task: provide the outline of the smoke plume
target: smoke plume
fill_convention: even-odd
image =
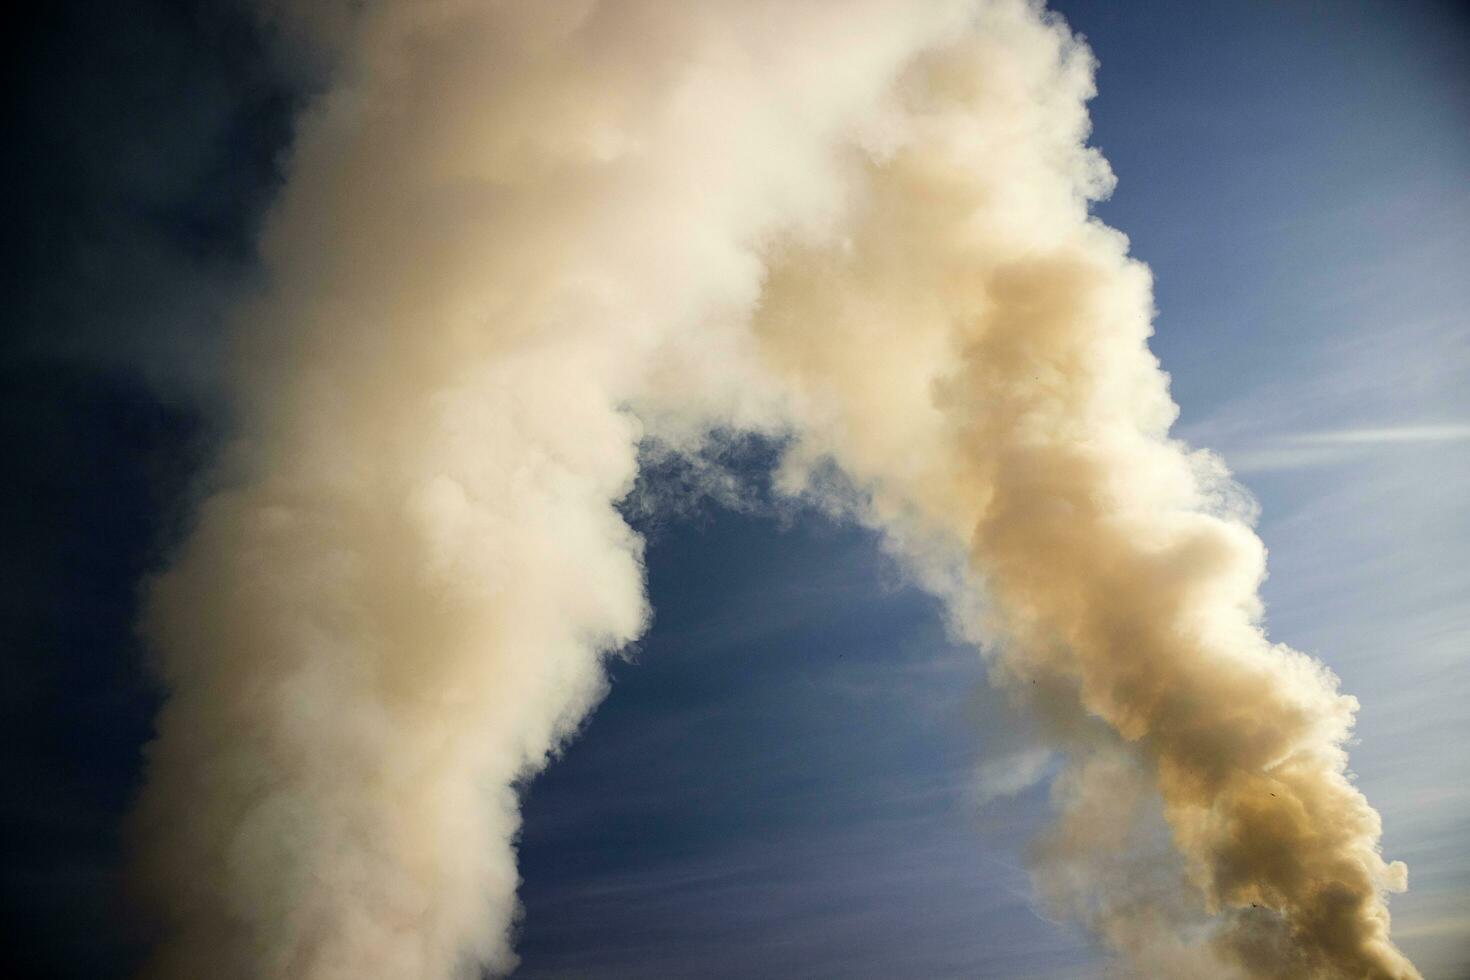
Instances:
[[[1054,787],[1059,819],[1034,848],[1037,887],[1142,972],[1182,975],[1405,978],[1418,975],[1390,941],[1384,892],[1404,887],[1405,869],[1380,858],[1378,816],[1347,778],[1344,749],[1355,707],[1323,665],[1265,638],[1258,595],[1265,553],[1222,466],[1167,436],[1176,411],[1149,347],[1149,273],[1087,208],[1112,185],[1106,163],[1086,145],[1093,60],[1062,24],[1025,0],[774,1],[384,2],[272,12],[331,64],[332,85],[301,118],[284,188],[260,245],[270,287],[240,315],[230,374],[237,433],[211,473],[191,533],[171,567],[153,582],[145,629],[170,689],[135,824],[144,886],[169,929],[152,966],[158,977],[448,978],[514,966],[516,781],[544,766],[603,693],[602,657],[637,638],[647,619],[639,539],[618,514],[645,439],[693,452],[710,433],[752,429],[788,439],[782,486],[856,511],[952,609],[957,628],[990,651],[993,675],[1034,711],[1069,766]],[[1132,846],[1152,820],[1165,847]]]

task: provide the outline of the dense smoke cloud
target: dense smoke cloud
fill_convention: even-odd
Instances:
[[[1378,856],[1379,818],[1343,774],[1353,703],[1320,664],[1265,639],[1257,594],[1265,557],[1219,464],[1170,440],[1168,380],[1148,351],[1150,282],[1120,236],[1087,216],[1112,179],[1087,140],[1092,58],[1059,24],[1027,2],[468,2],[433,0],[292,13],[290,23],[330,63],[334,84],[302,118],[286,185],[261,243],[271,287],[241,314],[230,382],[239,435],[221,455],[189,541],[154,586],[145,629],[170,689],[136,822],[145,885],[171,929],[154,965],[166,977],[453,977],[514,965],[516,780],[544,765],[603,692],[601,657],[638,637],[647,619],[639,540],[618,514],[646,438],[692,452],[711,431],[758,430],[790,438],[782,485],[856,510],[953,609],[957,626],[994,651],[994,675],[1034,709],[1071,765],[1056,786],[1060,820],[1036,845],[1037,885],[1141,969],[1170,962],[1221,975],[1415,977],[1389,939],[1383,891],[1403,886],[1404,870]],[[1115,852],[1152,818],[1173,848]]]

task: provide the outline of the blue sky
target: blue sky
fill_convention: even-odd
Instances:
[[[1054,3],[1100,58],[1094,137],[1120,178],[1099,216],[1127,233],[1156,276],[1158,352],[1182,408],[1178,434],[1221,451],[1259,500],[1272,571],[1265,590],[1273,636],[1323,658],[1362,702],[1352,768],[1385,819],[1385,854],[1410,864],[1410,892],[1394,898],[1395,935],[1429,978],[1470,976],[1470,306],[1470,19],[1449,2],[1112,2]],[[980,656],[946,637],[938,604],[907,584],[868,534],[813,513],[704,506],[648,529],[653,629],[627,659],[613,662],[611,693],[564,756],[526,789],[520,977],[1093,977],[1104,962],[1085,936],[1034,901],[1025,869],[1027,843],[1047,819],[1046,765],[1031,752],[1025,723],[985,686]],[[0,952],[0,974],[19,977],[126,977],[145,941],[122,909],[122,822],[158,698],[133,631],[139,575],[157,563],[177,525],[188,478],[211,442],[199,401],[222,314],[252,275],[251,244],[304,81],[274,62],[239,9],[207,2],[78,3],[29,8],[6,40],[3,173],[15,213],[0,231],[6,335],[0,367],[0,451],[26,465],[0,468],[0,644],[7,652],[0,698],[0,762],[14,791],[0,805],[0,930],[23,939]],[[738,461],[759,482],[761,450]],[[1041,782],[995,783],[1017,769]]]
[[[1395,934],[1428,977],[1463,977],[1470,963],[1470,617],[1470,318],[1470,35],[1448,7],[1423,4],[1161,4],[1055,4],[1089,40],[1101,63],[1094,140],[1112,161],[1120,186],[1098,215],[1126,232],[1156,275],[1158,352],[1182,407],[1179,435],[1220,451],[1259,500],[1272,571],[1265,590],[1273,636],[1323,658],[1362,702],[1352,768],[1385,819],[1385,853],[1410,864],[1411,892],[1394,898]],[[565,756],[530,787],[523,844],[522,976],[1095,977],[1103,960],[1077,928],[1052,921],[1032,897],[1024,867],[1027,841],[1048,819],[1045,783],[981,805],[980,773],[1026,752],[1025,727],[985,685],[979,656],[947,641],[936,604],[903,583],[870,537],[817,516],[733,514],[710,504],[697,521],[658,528],[648,556],[656,623],[631,663],[615,664],[612,693]]]

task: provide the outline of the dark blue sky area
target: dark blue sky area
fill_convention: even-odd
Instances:
[[[1017,975],[1005,966],[1015,949],[991,948],[998,929],[1033,955],[1059,944],[1054,930],[1028,909],[1024,873],[985,854],[971,784],[983,730],[1015,723],[997,697],[986,690],[976,654],[947,642],[936,602],[903,584],[870,535],[806,515],[784,530],[772,519],[721,512],[662,532],[649,553],[650,588],[659,619],[631,662],[614,665],[612,694],[565,757],[536,780],[527,798],[522,856],[526,917],[522,935],[523,977],[760,976],[974,975]],[[997,732],[992,749],[1020,743],[1013,733]]]

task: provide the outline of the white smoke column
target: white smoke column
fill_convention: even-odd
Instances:
[[[1138,960],[1273,975],[1413,976],[1389,940],[1380,889],[1402,881],[1377,855],[1378,818],[1342,775],[1352,706],[1318,664],[1267,643],[1257,627],[1260,542],[1219,506],[1225,483],[1165,437],[1174,409],[1148,349],[1149,284],[1118,235],[1088,221],[1085,205],[1109,184],[1105,164],[1083,148],[1092,69],[1086,53],[1024,1],[407,1],[292,7],[293,22],[328,53],[337,81],[302,120],[286,186],[262,245],[271,287],[241,318],[231,393],[239,425],[176,564],[154,583],[146,629],[170,689],[136,822],[145,882],[171,929],[153,966],[162,978],[450,978],[513,965],[515,780],[541,767],[602,693],[601,656],[635,638],[646,621],[639,541],[616,513],[646,434],[689,448],[713,428],[794,432],[791,481],[833,460],[867,493],[865,510],[971,627],[1002,647],[998,670],[1033,701],[1077,763],[1058,789],[1064,817],[1041,846],[1044,888],[1080,898],[1090,925]],[[1192,919],[1165,915],[1158,900],[1095,909],[1084,896],[1109,882],[1097,857],[1128,834],[1158,795],[1189,877],[1178,894],[1225,919],[1216,944],[1228,966],[1188,942]],[[984,623],[967,616],[982,588],[992,609]]]
[[[682,358],[674,331],[695,331],[703,363],[748,319],[761,285],[757,247],[774,229],[823,222],[838,205],[830,148],[873,105],[911,54],[961,26],[960,5],[873,0],[846,4],[420,1],[307,11],[303,23],[329,53],[337,82],[302,119],[285,189],[262,243],[270,290],[242,319],[231,394],[240,424],[180,556],[154,584],[145,628],[170,689],[136,822],[144,881],[169,926],[151,973],[172,978],[442,978],[510,968],[515,885],[516,779],[541,767],[603,691],[600,657],[637,637],[646,619],[639,542],[613,507],[631,486],[642,425],[627,409],[657,370]],[[704,388],[689,379],[680,405]]]
[[[1148,270],[1126,256],[1127,240],[1088,217],[1087,204],[1112,186],[1106,164],[1085,146],[1093,71],[1090,53],[1026,2],[987,4],[973,38],[922,57],[900,82],[887,118],[885,145],[858,168],[852,216],[824,240],[797,241],[778,253],[756,329],[769,362],[801,391],[803,442],[788,462],[790,484],[797,489],[824,460],[835,460],[867,495],[866,512],[931,583],[955,596],[961,625],[1001,648],[995,672],[1038,710],[1073,763],[1056,790],[1062,818],[1037,846],[1038,882],[1150,975],[1402,978],[1418,974],[1391,942],[1383,892],[1404,887],[1406,871],[1379,856],[1380,818],[1346,776],[1345,743],[1356,705],[1322,664],[1267,639],[1260,624],[1264,554],[1220,465],[1167,438],[1176,410],[1148,343],[1152,310]],[[1121,866],[1154,793],[1183,863],[1176,881],[1154,857]],[[1207,946],[1189,942],[1191,904],[1217,918]],[[968,616],[972,594],[983,585],[989,612]]]

